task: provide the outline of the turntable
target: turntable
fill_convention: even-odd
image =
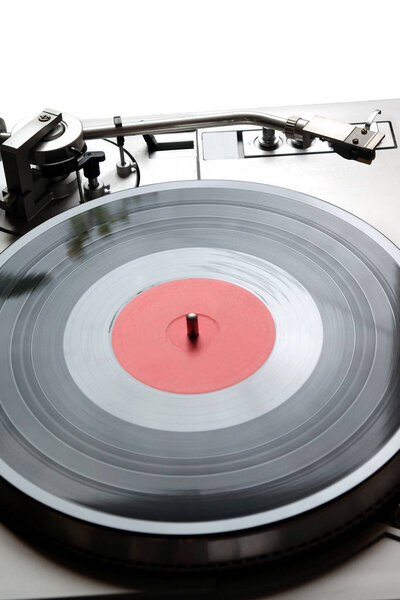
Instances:
[[[48,108],[10,130],[0,122],[2,170],[0,286],[1,505],[5,523],[0,542],[10,572],[26,567],[22,558],[30,552],[34,584],[21,582],[3,597],[67,596],[119,592],[153,583],[155,569],[164,594],[219,594],[224,597],[265,597],[273,589],[296,583],[304,597],[328,597],[345,588],[344,568],[351,569],[361,597],[393,597],[400,587],[397,573],[386,566],[400,557],[396,511],[400,471],[399,283],[400,267],[398,115],[400,100],[303,107],[202,114],[108,119],[87,122]],[[366,574],[368,560],[381,572],[373,590]]]

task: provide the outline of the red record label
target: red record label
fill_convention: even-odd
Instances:
[[[115,355],[120,364],[132,377],[154,388],[173,393],[194,394],[216,391],[236,384],[253,374],[269,358],[275,342],[275,325],[271,314],[263,302],[252,293],[239,286],[221,280],[193,278],[173,281],[161,284],[140,294],[125,306],[116,319],[112,332],[112,344]],[[186,314],[195,313],[198,317],[199,336],[193,338],[188,336]]]

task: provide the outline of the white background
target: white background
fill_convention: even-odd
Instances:
[[[273,0],[96,0],[0,0],[0,33],[1,59],[0,116],[4,117],[9,127],[20,119],[47,107],[57,108],[82,118],[232,108],[255,107],[400,97],[400,59],[399,22],[400,2],[389,0],[374,2],[370,0]]]

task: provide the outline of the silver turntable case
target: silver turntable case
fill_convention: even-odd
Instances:
[[[375,101],[319,105],[280,107],[266,110],[283,117],[298,113],[308,119],[317,114],[336,119],[359,124],[376,108],[382,109],[375,126],[386,136],[376,154],[376,158],[370,166],[344,160],[330,150],[326,143],[316,142],[305,150],[296,148],[283,139],[274,150],[263,150],[257,141],[263,131],[253,126],[223,127],[176,134],[163,134],[156,137],[163,141],[193,140],[193,149],[150,151],[142,136],[126,137],[126,147],[140,166],[141,185],[159,182],[200,179],[221,179],[258,182],[289,188],[314,196],[336,205],[360,217],[400,246],[400,152],[396,145],[400,134],[400,100],[373,100]],[[52,557],[1,526],[0,531],[0,599],[70,597],[118,594],[135,591],[139,594],[146,586],[145,578],[112,575],[82,566],[78,570],[74,564]],[[318,572],[317,565],[313,577],[283,591],[268,593],[260,583],[251,597],[284,599],[321,598],[386,599],[400,597],[400,530],[391,524],[376,523],[355,541],[353,556],[341,563],[339,554],[337,566]],[[194,585],[197,592],[213,597],[224,594],[228,597],[249,597],[250,583],[222,574],[211,573],[197,578]],[[116,173],[115,164],[119,159],[118,149],[104,141],[90,141],[89,150],[105,150],[107,159],[103,164],[101,177],[105,184],[109,184],[111,192],[136,186],[136,173],[121,179]],[[176,597],[190,597],[189,589],[193,582],[164,580],[160,576],[158,584],[159,597],[169,589],[176,589]],[[69,198],[54,204],[41,215],[41,220],[77,204],[80,198],[76,192]],[[23,232],[27,229],[23,225],[11,221],[1,212],[0,225]],[[4,249],[15,239],[11,236],[0,232],[0,249]],[[0,189],[5,186],[0,162]]]

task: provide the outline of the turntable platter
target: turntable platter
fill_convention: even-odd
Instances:
[[[88,203],[48,221],[20,239],[0,256],[0,357],[2,502],[30,526],[66,545],[112,560],[166,567],[199,567],[283,555],[323,541],[367,515],[392,492],[398,481],[400,432],[399,389],[400,250],[370,226],[328,203],[288,190],[250,183],[203,181],[154,185]],[[199,338],[188,339],[185,316],[192,312],[198,314]]]

